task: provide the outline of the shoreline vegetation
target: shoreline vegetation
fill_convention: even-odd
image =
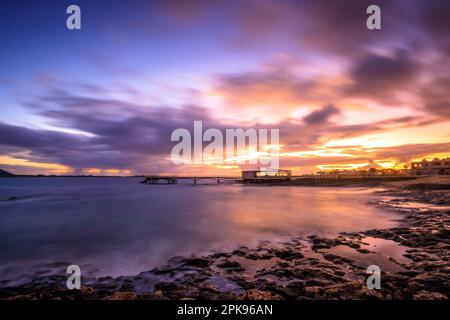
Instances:
[[[324,238],[316,236],[300,236],[283,243],[264,241],[254,248],[241,247],[231,252],[219,252],[204,256],[174,257],[165,265],[141,273],[135,276],[107,277],[92,279],[82,278],[81,290],[66,290],[67,276],[63,270],[60,276],[50,276],[37,278],[30,283],[16,287],[0,288],[0,299],[14,300],[21,299],[48,299],[52,300],[93,299],[119,300],[128,299],[352,299],[423,299],[427,300],[448,299],[450,295],[450,269],[449,260],[450,238],[450,176],[434,176],[405,181],[392,181],[376,185],[384,188],[375,190],[378,196],[371,204],[398,213],[399,226],[385,229],[376,229],[349,233],[344,231],[336,238]],[[367,274],[365,269],[373,263],[381,267],[381,289],[367,289],[366,284]]]

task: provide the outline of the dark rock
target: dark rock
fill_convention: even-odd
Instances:
[[[208,259],[202,258],[193,258],[189,259],[185,259],[184,261],[184,265],[187,266],[201,268],[205,268],[209,267],[212,263],[212,261]]]
[[[250,289],[241,295],[241,298],[245,300],[281,300],[282,298],[281,296],[275,293],[268,291],[263,291],[255,289]]]
[[[159,282],[154,285],[155,289],[156,290],[160,290],[163,292],[171,291],[177,288],[177,286],[175,283],[171,282]]]
[[[234,261],[230,261],[228,260],[224,262],[217,265],[218,267],[222,268],[227,269],[230,271],[235,271],[237,272],[245,270],[240,263]]]
[[[328,253],[323,255],[325,259],[329,260],[336,263],[344,263],[351,264],[353,261],[350,259],[340,256]]]
[[[120,292],[116,292],[111,295],[104,298],[106,300],[134,300],[137,298],[137,294],[132,292],[124,292],[118,291]]]
[[[322,286],[324,287],[333,284],[333,282],[322,279],[309,279],[305,281],[305,286],[309,287],[314,286]]]
[[[291,260],[304,258],[304,255],[299,252],[294,251],[290,250],[282,250],[274,252],[275,256],[281,259],[286,260]]]

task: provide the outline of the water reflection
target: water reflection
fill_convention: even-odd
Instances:
[[[298,234],[310,235],[334,236],[343,231],[360,231],[375,228],[386,228],[394,225],[394,214],[366,204],[372,198],[371,191],[351,188],[266,187],[262,186],[222,185],[207,186],[163,185],[152,186],[139,184],[139,178],[10,178],[0,181],[0,196],[7,197],[16,196],[16,201],[0,201],[0,239],[2,246],[0,253],[1,269],[9,268],[20,274],[50,263],[61,262],[90,266],[91,272],[98,276],[132,275],[164,263],[168,258],[178,255],[202,254],[211,251],[231,250],[240,245],[255,246],[261,240],[283,240]],[[12,276],[0,270],[0,279]]]

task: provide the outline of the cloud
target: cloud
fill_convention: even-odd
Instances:
[[[426,5],[423,10],[423,20],[426,27],[430,34],[436,39],[442,41],[438,45],[440,44],[449,45],[450,41],[449,37],[450,27],[450,19],[448,18],[448,14],[450,11],[450,3],[445,0],[436,0],[434,1],[428,1]]]
[[[384,155],[380,152],[369,154],[361,145],[354,148],[344,146],[339,150],[322,146],[329,141],[361,136],[387,131],[395,128],[424,126],[435,121],[426,117],[414,115],[361,124],[341,124],[335,116],[344,117],[341,109],[332,104],[322,105],[300,118],[288,118],[269,125],[259,123],[248,125],[226,122],[217,117],[211,110],[194,105],[172,106],[156,106],[136,103],[106,97],[102,98],[69,93],[68,88],[50,88],[46,93],[30,96],[27,105],[30,111],[45,118],[46,122],[59,130],[35,129],[0,122],[0,144],[2,148],[2,155],[43,164],[48,163],[59,164],[71,168],[74,173],[85,173],[94,168],[105,170],[127,170],[131,173],[172,172],[180,172],[184,169],[190,171],[201,171],[201,168],[175,167],[168,158],[173,144],[170,140],[171,132],[178,128],[192,129],[193,120],[202,120],[205,128],[217,128],[221,130],[238,127],[273,128],[280,128],[280,142],[283,146],[282,152],[294,154],[282,158],[282,165],[300,165],[339,163],[347,161],[366,161]],[[261,81],[260,75],[244,77],[232,77],[226,80],[237,86],[253,86],[255,81]],[[392,149],[385,157],[401,156],[401,151],[397,156]],[[305,157],[295,157],[296,152],[307,152]],[[284,77],[271,79],[275,81],[285,81]],[[295,78],[288,78],[292,85],[296,83]]]
[[[182,171],[167,159],[171,149],[170,134],[175,128],[192,128],[193,120],[203,120],[205,126],[223,129],[229,127],[271,127],[280,128],[283,151],[290,154],[283,159],[285,165],[300,166],[318,164],[368,162],[386,157],[404,161],[413,157],[444,151],[449,145],[439,144],[448,132],[425,144],[404,144],[394,147],[368,149],[363,146],[324,147],[327,142],[388,132],[401,128],[416,128],[450,120],[449,79],[450,51],[448,1],[378,1],[382,11],[382,30],[370,31],[365,27],[367,5],[374,2],[363,0],[282,1],[272,0],[231,1],[160,1],[146,11],[140,10],[142,21],[129,28],[136,18],[126,15],[120,31],[113,26],[111,34],[106,31],[104,39],[114,39],[114,46],[138,32],[138,41],[151,37],[153,47],[162,48],[149,65],[134,50],[122,55],[120,50],[111,55],[108,50],[99,54],[91,53],[84,57],[109,79],[95,77],[75,85],[58,81],[57,74],[42,72],[35,80],[40,86],[31,89],[20,83],[35,94],[21,94],[20,99],[27,110],[45,120],[45,128],[32,128],[0,122],[0,155],[42,163],[55,163],[70,167],[76,172],[93,168],[130,170],[134,173]],[[186,89],[177,87],[183,78],[171,78],[168,101],[183,100],[180,104],[159,104],[151,97],[142,92],[144,87],[155,85],[147,74],[146,66],[172,60],[157,58],[176,51],[187,35],[192,36],[193,47],[198,44],[209,53],[221,52],[210,60],[214,62],[230,59],[233,72],[224,70],[230,66],[224,62],[219,74],[196,74],[190,78],[202,79],[196,87],[200,101],[192,101],[184,95],[179,99],[170,99]],[[186,63],[188,72],[192,72],[193,56],[180,53],[180,70]],[[17,80],[2,79],[0,85],[12,90],[19,87]],[[246,52],[242,49],[258,49],[241,59],[232,60]],[[154,77],[172,69],[162,65]],[[204,69],[216,70],[206,58]],[[139,85],[124,87],[127,80]],[[113,20],[100,22],[110,27]],[[301,158],[291,153],[306,153]],[[107,84],[112,77],[114,85]]]
[[[401,92],[406,88],[410,88],[414,86],[415,79],[418,74],[418,66],[411,57],[409,53],[405,51],[401,51],[396,53],[393,57],[382,56],[374,54],[368,54],[354,64],[349,71],[349,75],[353,83],[344,89],[344,94],[348,94],[355,97],[363,97],[367,99],[380,101],[386,104],[392,104],[398,101],[395,94]]]
[[[332,105],[327,105],[329,106],[324,106],[322,109],[311,112],[309,115],[303,118],[303,121],[308,124],[320,124],[328,122],[329,120],[332,116],[340,114],[340,110]]]
[[[280,68],[275,70],[248,72],[231,75],[223,75],[218,78],[218,85],[216,89],[217,93],[224,96],[230,105],[239,107],[253,105],[268,105],[276,103],[278,104],[282,103],[286,106],[298,104],[300,101],[304,101],[314,96],[316,84],[312,79],[302,80],[291,73]]]
[[[215,86],[209,94],[221,100],[222,115],[233,116],[241,121],[257,123],[257,122],[276,123],[292,116],[297,111],[307,112],[312,109],[319,109],[323,104],[336,99],[336,84],[330,75],[317,75],[313,76],[296,74],[292,70],[297,65],[286,62],[267,66],[261,66],[259,70],[232,74],[225,74],[216,77],[214,82]],[[282,107],[283,113],[279,112]]]
[[[327,0],[323,1],[309,1],[297,3],[297,12],[293,13],[293,20],[296,13],[303,18],[305,22],[297,32],[297,36],[299,45],[306,46],[312,50],[319,51],[327,54],[336,55],[350,55],[350,57],[355,57],[372,43],[377,40],[385,37],[386,31],[382,29],[381,32],[375,33],[365,28],[365,22],[367,18],[366,9],[374,1],[358,0],[350,0],[340,1]],[[389,19],[389,3],[383,2],[383,23],[387,23],[384,19]]]
[[[39,148],[47,152],[51,153],[52,150],[62,148],[68,145],[75,147],[83,146],[83,138],[78,136],[68,136],[68,135],[57,131],[41,130],[31,129],[21,126],[11,125],[1,122],[0,123],[0,144],[6,146],[10,146],[24,148]]]
[[[423,103],[424,110],[437,116],[445,118],[450,120],[450,98],[449,94],[450,90],[450,77],[436,77],[432,82],[423,87],[421,92],[421,96]]]
[[[222,124],[217,123],[209,117],[207,110],[193,105],[187,105],[181,108],[161,107],[154,107],[127,103],[119,100],[95,98],[73,95],[61,90],[53,91],[27,104],[37,115],[44,116],[51,125],[64,131],[60,131],[44,129],[34,129],[0,122],[0,145],[2,145],[2,155],[25,157],[34,162],[59,163],[73,168],[75,173],[90,168],[113,169],[128,169],[134,172],[147,173],[151,170],[169,170],[173,165],[168,158],[173,144],[170,140],[172,131],[178,128],[192,129],[193,120],[203,120],[206,125],[222,128]],[[73,134],[71,130],[81,134]]]
[[[380,148],[376,150],[376,156],[379,158],[394,158],[400,161],[405,162],[409,161],[413,158],[422,158],[427,156],[431,154],[437,154],[441,153],[448,154],[450,150],[450,143],[446,142],[447,143],[437,143],[415,144],[411,144],[384,148]]]

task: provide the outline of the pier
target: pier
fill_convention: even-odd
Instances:
[[[270,175],[258,176],[258,175],[249,177],[246,173],[242,177],[234,176],[187,176],[165,175],[154,175],[144,176],[144,180],[140,183],[153,185],[160,184],[177,184],[181,180],[190,180],[195,187],[199,181],[209,180],[216,184],[220,184],[226,181],[234,183],[247,184],[275,185],[294,186],[326,186],[367,185],[380,184],[386,182],[410,180],[416,179],[417,176],[402,175],[368,176],[348,176],[344,175],[340,176],[326,175],[309,175],[295,176],[291,175],[285,176],[274,176]]]
[[[233,181],[239,180],[239,177],[231,176],[177,176],[155,175],[145,176],[143,181],[140,183],[149,184],[177,184],[179,180],[188,180],[192,181],[193,185],[197,185],[197,182],[201,180],[212,180],[218,183],[216,184],[221,184],[224,180]]]

